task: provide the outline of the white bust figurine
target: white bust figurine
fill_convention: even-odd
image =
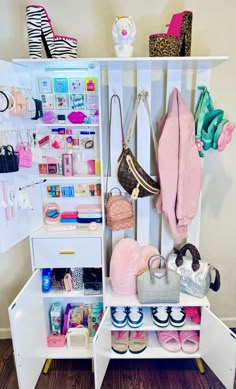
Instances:
[[[120,17],[116,17],[112,30],[113,38],[116,45],[115,46],[116,57],[132,57],[133,53],[133,48],[132,44],[134,41],[136,33],[136,29],[134,21],[132,17],[132,16],[124,16]]]

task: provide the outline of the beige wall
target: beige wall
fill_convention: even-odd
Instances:
[[[211,92],[216,106],[225,109],[225,116],[236,123],[235,97],[236,91],[236,48],[233,27],[235,23],[236,5],[234,0],[221,1],[209,0],[205,2],[197,0],[188,1],[158,0],[148,0],[144,1],[136,0],[70,0],[66,1],[58,0],[41,0],[40,4],[46,7],[55,29],[55,33],[67,34],[78,38],[80,43],[80,56],[85,57],[102,57],[113,56],[113,43],[111,33],[112,23],[116,15],[133,15],[136,23],[137,31],[135,46],[135,56],[148,56],[148,34],[165,31],[165,26],[173,13],[186,9],[192,10],[194,15],[193,28],[192,55],[227,55],[231,58],[229,62],[213,71]],[[213,311],[219,316],[227,319],[228,324],[236,325],[236,305],[235,268],[236,244],[235,229],[236,208],[235,204],[236,198],[236,133],[233,141],[223,153],[209,152],[205,160],[201,233],[201,242],[200,247],[202,255],[220,269],[222,280],[222,288],[217,294],[209,293]],[[25,19],[25,6],[32,2],[21,0],[0,0],[0,59],[7,59],[27,57],[28,52]],[[30,264],[28,243],[24,242],[0,257],[0,329],[9,327],[7,312],[7,307],[30,274]]]

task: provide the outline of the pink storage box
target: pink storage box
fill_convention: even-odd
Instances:
[[[81,212],[82,214],[85,213],[100,213],[102,212],[102,208],[101,204],[82,204],[78,206],[78,211],[79,215]]]
[[[49,335],[48,337],[47,335],[47,343],[48,347],[64,347],[66,339],[66,336],[64,335],[56,335],[58,336],[53,335]]]

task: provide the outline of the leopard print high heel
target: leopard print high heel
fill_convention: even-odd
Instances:
[[[149,57],[160,56],[165,57],[174,56],[190,56],[191,52],[192,20],[193,16],[191,11],[183,11],[182,13],[174,14],[169,25],[166,25],[169,27],[167,33],[153,34],[149,36]]]

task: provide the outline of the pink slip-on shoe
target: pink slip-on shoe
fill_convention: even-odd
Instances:
[[[192,306],[188,306],[184,307],[186,318],[190,318],[192,322],[200,324],[201,320],[201,311],[200,307]]]
[[[178,331],[157,331],[156,334],[158,339],[161,346],[168,351],[173,352],[177,352],[181,350],[181,346],[179,336]]]
[[[195,353],[199,348],[199,335],[197,331],[193,330],[189,330],[189,331],[184,330],[179,332],[179,337],[181,345],[182,350],[186,353]]]

